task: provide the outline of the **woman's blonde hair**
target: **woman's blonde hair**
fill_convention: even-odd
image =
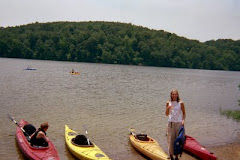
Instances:
[[[170,101],[173,101],[172,97],[172,93],[175,92],[177,93],[177,102],[181,101],[180,100],[179,94],[177,89],[173,89],[170,93]]]
[[[40,127],[41,129],[48,128],[49,127],[48,122],[45,122],[41,124]]]

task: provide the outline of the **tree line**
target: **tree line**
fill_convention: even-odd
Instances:
[[[199,69],[223,70],[240,71],[240,40],[235,41],[230,39],[223,39],[207,41],[203,43],[196,40],[190,40],[162,30],[154,30],[143,27],[125,23],[113,22],[89,22],[67,22],[35,23],[26,25],[11,27],[0,27],[0,57],[18,58],[67,61],[88,62],[99,63],[122,64],[143,65],[148,66],[171,67]]]

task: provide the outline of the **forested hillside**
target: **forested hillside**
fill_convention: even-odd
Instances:
[[[113,22],[66,22],[38,23],[14,27],[0,28],[0,57],[8,57],[34,59],[72,61],[84,62],[103,63],[124,64],[169,67],[205,69],[212,69],[240,71],[240,41],[226,40],[209,41],[202,43],[195,40],[190,40],[162,30],[154,30],[130,24]]]

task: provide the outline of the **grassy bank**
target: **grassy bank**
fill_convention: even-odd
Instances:
[[[226,115],[227,117],[232,118],[238,121],[240,121],[240,110],[222,110],[220,111],[222,115]]]

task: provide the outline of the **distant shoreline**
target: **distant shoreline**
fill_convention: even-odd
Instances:
[[[240,71],[239,58],[239,48],[240,40],[225,39],[211,40],[202,43],[196,40],[191,40],[163,30],[152,30],[148,28],[125,23],[115,22],[93,21],[95,22],[60,22],[36,23],[15,27],[1,28],[0,33],[1,42],[0,49],[0,57],[19,58],[34,59],[63,61],[84,62],[112,64],[118,64],[137,65],[163,67],[185,68],[198,69],[223,70]]]

